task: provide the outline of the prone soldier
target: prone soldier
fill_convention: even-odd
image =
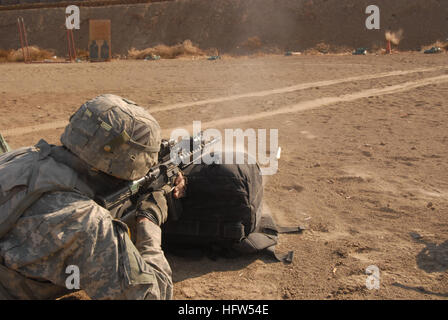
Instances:
[[[99,96],[85,103],[71,116],[70,121],[61,137],[62,146],[49,145],[42,139],[36,146],[17,149],[0,156],[0,299],[54,299],[70,292],[66,287],[66,268],[72,264],[79,268],[80,286],[92,299],[172,299],[172,272],[161,248],[161,225],[166,221],[168,213],[165,195],[166,191],[154,191],[146,201],[141,202],[133,215],[127,219],[133,227],[133,242],[130,237],[128,225],[119,220],[116,212],[110,212],[93,201],[96,194],[114,186],[143,177],[157,162],[161,139],[160,125],[145,109],[126,99],[110,94]],[[175,199],[184,195],[185,181],[180,173],[175,182],[173,193]]]

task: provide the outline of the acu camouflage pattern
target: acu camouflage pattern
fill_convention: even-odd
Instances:
[[[135,244],[131,241],[124,223],[112,219],[110,212],[96,204],[91,198],[88,186],[78,179],[78,174],[71,168],[54,160],[50,155],[51,149],[46,142],[42,141],[34,147],[24,148],[0,155],[0,299],[51,299],[66,292],[65,281],[69,275],[65,273],[68,265],[77,265],[80,271],[80,286],[93,299],[172,299],[171,269],[161,249],[161,229],[148,221],[136,225],[135,234]],[[37,194],[40,197],[16,217],[17,208]],[[42,196],[41,190],[51,190]],[[62,192],[54,190],[66,190]]]
[[[157,163],[157,157],[161,142],[160,127],[156,120],[143,108],[128,100],[115,95],[105,94],[97,97],[83,104],[77,112],[70,118],[70,122],[61,137],[61,143],[90,165],[103,172],[125,180],[133,180],[143,177],[151,167]]]
[[[13,230],[0,240],[0,255],[3,262],[0,272],[0,297],[8,299],[50,299],[68,293],[65,282],[68,276],[65,272],[68,265],[77,265],[80,271],[80,286],[92,299],[172,299],[171,270],[161,248],[161,229],[149,221],[137,224],[135,232],[137,237],[135,246],[129,238],[126,226],[121,222],[111,219],[109,212],[86,197],[77,193],[63,192],[56,192],[44,196],[33,205],[19,220]],[[2,296],[2,291],[7,293]]]
[[[80,190],[90,196],[94,196],[89,187],[77,178],[77,173],[64,165],[57,162],[52,158],[47,156],[52,152],[50,146],[43,140],[34,147],[25,147],[0,155],[0,239],[13,227],[16,221],[26,208],[23,205],[26,199],[30,199],[34,197],[39,197],[39,190],[59,190],[63,189]],[[22,211],[19,210],[19,206],[22,206]]]

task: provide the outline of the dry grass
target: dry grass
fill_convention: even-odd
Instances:
[[[89,52],[86,50],[81,49],[77,49],[76,52],[77,59],[78,58],[82,60],[88,60],[89,58]]]
[[[250,37],[246,40],[242,42],[234,49],[233,49],[231,54],[239,57],[243,56],[258,57],[270,55],[274,55],[283,54],[284,50],[273,44],[266,41],[262,41],[259,37],[255,36],[254,37]]]
[[[319,42],[315,47],[308,49],[306,49],[303,53],[307,55],[311,55],[330,54],[350,54],[352,53],[354,49],[342,46],[336,46],[327,44],[323,42]]]
[[[10,55],[10,51],[12,50],[6,50],[0,49],[0,62],[7,62],[8,60],[8,56]]]
[[[205,49],[204,52],[207,56],[220,56],[220,53],[218,48],[207,48],[209,49]]]
[[[263,47],[263,44],[259,37],[255,36],[256,37],[249,37],[246,41],[241,44],[242,47],[250,51],[254,51],[258,50]]]
[[[185,40],[184,42],[173,46],[159,45],[152,48],[147,48],[142,50],[138,50],[133,48],[128,51],[128,59],[144,59],[149,56],[150,57],[159,56],[164,59],[173,59],[184,56],[204,56],[205,52],[200,49],[193,44],[190,40]]]
[[[55,52],[51,50],[42,49],[36,46],[29,46],[29,50],[31,61],[42,61],[53,58]],[[18,49],[16,50],[13,49],[9,50],[0,50],[0,62],[22,62],[24,61],[22,49]]]

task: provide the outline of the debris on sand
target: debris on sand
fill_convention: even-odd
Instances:
[[[366,55],[367,53],[367,49],[365,48],[359,48],[357,49],[351,54],[356,55]]]
[[[442,49],[439,47],[433,47],[429,49],[424,51],[425,54],[431,54],[442,53]]]
[[[143,59],[146,61],[151,60],[159,60],[161,57],[157,55],[151,55],[153,54],[147,56]]]
[[[442,53],[444,51],[448,51],[448,39],[445,40],[447,41],[436,41],[436,42],[426,46],[422,46],[421,48],[421,52],[422,51],[426,54]]]
[[[287,51],[286,53],[285,51],[285,56],[295,56],[303,54],[300,52]]]

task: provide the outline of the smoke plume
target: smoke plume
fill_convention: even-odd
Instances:
[[[394,45],[398,45],[402,39],[403,34],[403,30],[401,28],[400,30],[395,32],[389,31],[386,32],[385,35],[386,40],[391,41]]]

